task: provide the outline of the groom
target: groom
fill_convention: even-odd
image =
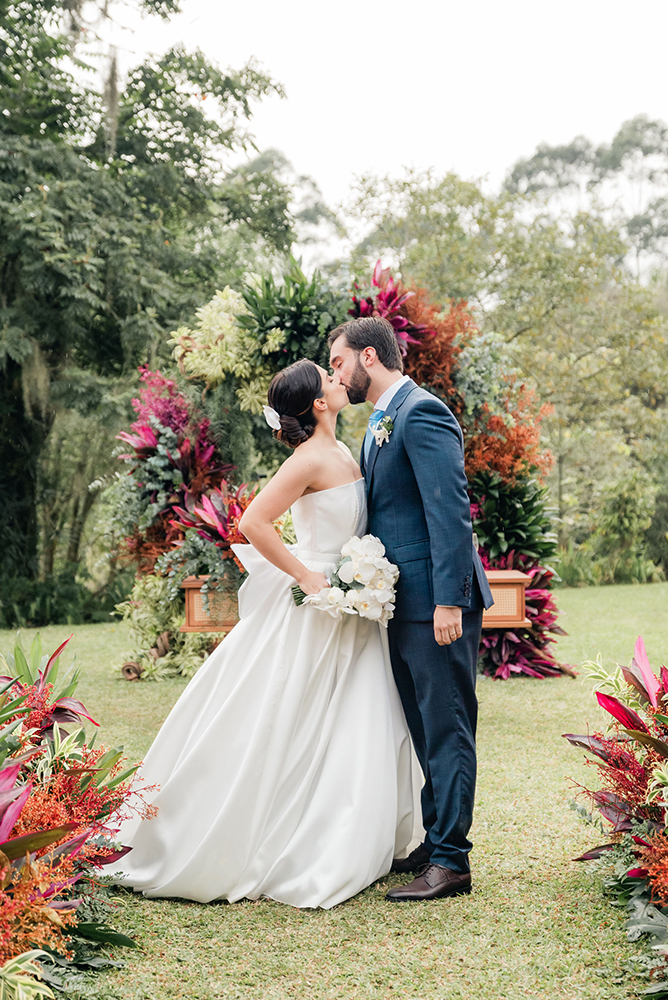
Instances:
[[[436,396],[418,387],[403,371],[403,363],[392,325],[380,317],[365,317],[344,323],[329,334],[330,363],[354,404],[369,399],[375,406],[362,447],[361,466],[367,486],[369,530],[385,544],[387,557],[400,568],[395,615],[389,624],[389,642],[393,671],[425,782],[421,795],[426,840],[405,859],[394,860],[393,871],[417,873],[409,884],[388,891],[387,898],[394,901],[435,899],[471,892],[471,879],[468,855],[472,845],[467,837],[472,818],[476,771],[475,736],[477,713],[475,679],[483,609],[494,602],[473,541],[461,429],[451,412]]]

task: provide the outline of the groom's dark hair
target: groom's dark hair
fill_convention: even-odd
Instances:
[[[387,369],[392,371],[397,370],[403,373],[403,361],[393,326],[389,321],[381,317],[372,316],[354,319],[339,326],[330,332],[328,336],[328,343],[330,347],[338,337],[343,336],[351,349],[359,353],[367,347],[374,348],[379,361]]]

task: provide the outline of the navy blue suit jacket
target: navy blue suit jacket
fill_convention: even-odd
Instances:
[[[436,605],[459,606],[465,610],[471,608],[475,590],[473,581],[476,576],[485,609],[494,603],[481,562],[473,544],[470,508],[464,465],[463,435],[455,417],[442,401],[410,380],[399,388],[384,415],[393,420],[393,429],[388,440],[379,446],[372,441],[367,464],[362,448],[361,465],[367,488],[370,532],[383,541],[387,556],[400,569],[394,618],[406,621],[432,621]]]

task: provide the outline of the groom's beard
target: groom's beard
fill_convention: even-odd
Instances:
[[[368,392],[371,382],[371,378],[357,358],[355,369],[353,370],[347,390],[348,397],[351,404],[358,404],[366,401]]]

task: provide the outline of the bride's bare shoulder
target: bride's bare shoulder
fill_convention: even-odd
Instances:
[[[327,457],[320,448],[312,446],[310,439],[297,447],[289,457],[285,460],[280,468],[287,476],[301,477],[305,474],[310,475],[316,474],[327,466]]]

